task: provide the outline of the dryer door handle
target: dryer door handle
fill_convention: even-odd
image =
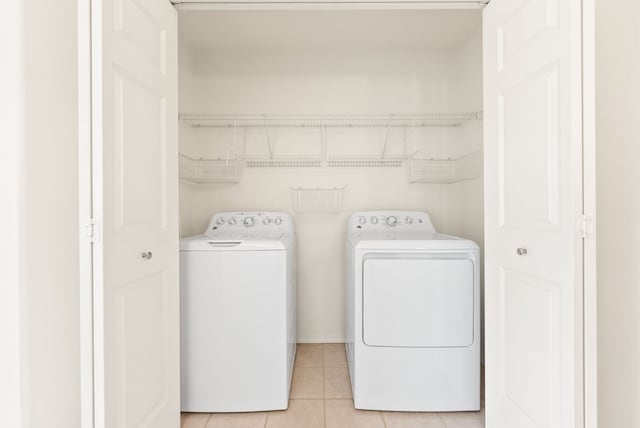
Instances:
[[[234,247],[239,245],[243,242],[239,241],[216,241],[214,242],[210,241],[207,243],[211,246],[216,247]]]

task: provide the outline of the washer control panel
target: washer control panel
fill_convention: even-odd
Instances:
[[[348,226],[348,232],[371,231],[388,231],[392,230],[405,231],[435,231],[429,216],[426,212],[412,211],[367,211],[365,212],[357,212],[351,215]]]
[[[260,233],[269,232],[288,232],[293,230],[293,220],[290,214],[282,212],[226,212],[215,214],[211,219],[207,228],[207,234],[228,231],[244,231],[248,232],[252,230]]]

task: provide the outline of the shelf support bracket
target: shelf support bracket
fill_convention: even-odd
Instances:
[[[264,118],[264,128],[268,147],[269,151],[270,160],[273,160],[273,149],[270,137],[267,118],[265,113]]]
[[[384,159],[386,154],[386,150],[390,133],[390,127],[393,116],[394,115],[390,114],[387,121],[386,126],[386,132],[382,148],[381,155],[381,159]]]
[[[232,145],[230,151],[228,152],[226,166],[228,166],[231,155],[232,153],[236,158],[240,156],[240,155],[237,150],[237,121],[235,118],[233,121],[232,141]]]
[[[327,150],[327,127],[325,122],[321,120],[320,134],[321,132],[321,163],[322,161],[325,167],[328,161]]]
[[[403,125],[402,128],[402,159],[405,159],[406,155],[406,148],[407,138],[406,125]]]

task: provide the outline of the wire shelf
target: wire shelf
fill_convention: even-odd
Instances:
[[[451,183],[452,160],[448,159],[419,159],[413,158],[407,160],[407,165],[409,178],[409,182],[414,183]]]
[[[184,181],[196,184],[221,183],[235,183],[239,182],[240,162],[238,159],[206,159],[202,158],[196,159],[179,153],[179,178]]]
[[[345,167],[402,167],[403,163],[403,159],[400,157],[378,157],[374,158],[360,157],[343,157],[329,157],[327,161],[327,167],[337,167],[335,168]]]
[[[322,160],[316,157],[277,157],[272,159],[256,158],[246,158],[245,160],[247,168],[269,168],[276,167],[280,168],[297,167],[322,167]]]
[[[483,160],[481,151],[477,151],[454,159],[449,158],[445,159],[421,159],[415,158],[407,159],[407,165],[409,180],[412,183],[436,183],[446,184],[469,180],[481,177],[483,169],[482,164]]]
[[[478,151],[460,157],[455,160],[453,164],[452,178],[452,182],[457,182],[475,179],[483,176],[483,151]]]
[[[316,127],[336,127],[340,128],[361,127],[452,127],[459,126],[468,121],[482,119],[482,112],[458,112],[456,113],[400,114],[372,115],[340,115],[336,114],[326,115],[264,114],[242,114],[234,115],[191,113],[183,113],[179,115],[180,119],[194,127],[233,128],[293,128]]]
[[[291,190],[294,211],[299,214],[335,214],[342,211],[344,187],[292,187]]]

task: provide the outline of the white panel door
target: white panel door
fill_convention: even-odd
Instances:
[[[96,427],[116,428],[127,427],[177,428],[179,423],[179,329],[177,155],[177,14],[168,0],[96,0],[92,2],[93,136],[94,212],[100,226],[99,240],[95,247],[94,287]]]
[[[486,426],[493,428],[566,428],[582,426],[582,239],[580,231],[582,206],[581,63],[581,0],[492,0],[484,12],[485,100],[485,210],[486,280],[485,284],[486,374]]]

